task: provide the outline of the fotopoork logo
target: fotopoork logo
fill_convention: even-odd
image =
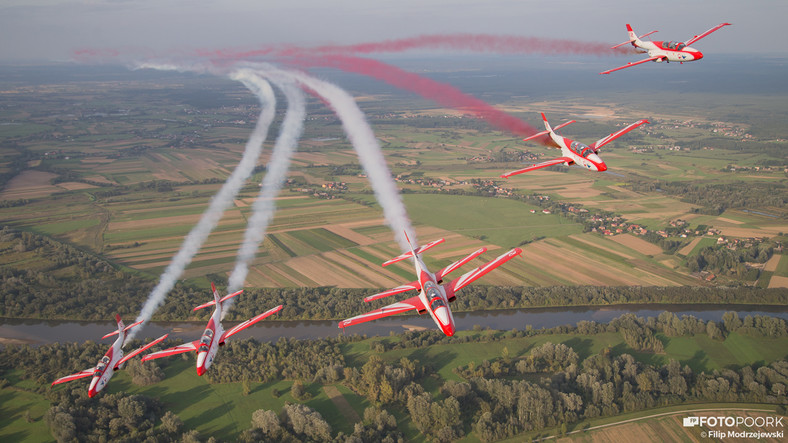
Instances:
[[[723,427],[734,427],[745,426],[750,428],[755,427],[762,428],[767,427],[769,428],[784,427],[783,420],[784,417],[770,416],[747,417],[735,416],[692,416],[683,418],[683,427],[706,426],[710,428]]]
[[[783,422],[784,417],[776,416],[742,417],[723,416],[692,416],[683,418],[683,427],[705,426],[711,430],[701,432],[700,436],[703,438],[715,438],[720,439],[727,438],[750,439],[758,440],[763,439],[784,439]],[[768,428],[768,431],[756,430],[741,430],[731,429],[725,430],[713,428],[727,428],[742,427],[751,428]]]
[[[701,417],[696,417],[692,416],[694,417],[684,417],[683,420],[683,426],[686,427],[691,427],[698,426],[700,422],[699,419]]]

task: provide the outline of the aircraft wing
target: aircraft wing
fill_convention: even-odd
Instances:
[[[605,137],[590,145],[590,146],[596,153],[599,148],[621,136],[629,132],[639,126],[644,124],[649,123],[646,119],[642,119],[616,132]]]
[[[74,380],[81,378],[93,376],[95,368],[90,368],[71,375],[60,378],[56,380],[52,383],[52,386],[62,383]]]
[[[731,25],[732,24],[725,22],[727,23],[722,23],[718,25],[699,35],[696,35],[684,43],[688,46],[699,40],[720,29],[725,26]]]
[[[656,56],[635,62],[631,62],[626,65],[616,68],[601,72],[599,74],[608,74],[620,70],[631,67],[648,62],[653,61],[664,58],[666,57],[659,55],[661,56]]]
[[[463,275],[450,283],[450,288],[455,292],[461,289],[477,279],[483,276],[523,252],[520,248],[515,248],[487,263]]]
[[[348,326],[373,320],[413,310],[422,311],[427,310],[418,296],[415,296],[410,298],[378,309],[349,319],[343,320],[339,322],[339,328],[344,328]]]
[[[421,289],[418,282],[416,281],[385,291],[364,298],[364,302],[368,302],[389,296],[413,290],[419,291]]]
[[[269,316],[278,312],[283,308],[283,304],[271,309],[248,320],[233,327],[224,333],[221,339],[220,343],[224,342],[228,338],[244,329],[245,329],[264,319]]]
[[[487,251],[487,247],[482,247],[472,253],[466,257],[442,269],[436,273],[436,279],[440,282],[446,275],[464,265],[473,259],[477,257]]]
[[[192,351],[196,351],[199,345],[199,340],[194,341],[180,345],[160,351],[151,353],[144,356],[141,360],[144,362],[150,360],[169,356],[187,352]]]
[[[123,358],[119,360],[115,367],[116,369],[121,365],[127,361],[143,352],[148,349],[158,344],[167,338],[169,334],[166,334],[146,344],[124,356]]]
[[[574,160],[568,157],[561,157],[556,159],[550,160],[527,167],[523,169],[518,170],[509,172],[501,175],[500,177],[504,178],[508,178],[515,175],[546,167],[564,163],[573,164]]]

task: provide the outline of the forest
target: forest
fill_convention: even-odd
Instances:
[[[206,375],[210,383],[244,383],[293,379],[291,393],[297,403],[286,403],[281,410],[254,410],[249,427],[237,437],[242,441],[404,441],[393,411],[406,411],[416,428],[434,441],[452,441],[471,433],[486,443],[525,432],[557,428],[561,433],[578,421],[657,407],[692,402],[743,402],[777,404],[785,414],[788,361],[761,362],[706,372],[696,370],[673,359],[662,365],[649,364],[628,353],[605,348],[584,358],[571,346],[549,342],[549,335],[570,333],[582,337],[619,332],[634,350],[663,353],[653,345],[654,337],[674,337],[704,334],[720,342],[732,333],[760,337],[787,337],[788,326],[783,319],[760,316],[741,318],[734,312],[727,312],[720,323],[664,312],[656,318],[640,318],[628,313],[606,324],[584,321],[576,325],[547,329],[502,331],[448,338],[435,331],[409,332],[378,341],[368,359],[353,364],[347,359],[348,346],[363,339],[357,336],[309,340],[281,339],[274,343],[259,343],[253,339],[230,342],[222,350],[222,357]],[[83,385],[53,388],[48,385],[58,374],[91,364],[101,350],[99,344],[88,342],[81,344],[56,344],[40,346],[4,346],[0,351],[0,385],[6,386],[8,374],[35,382],[34,392],[47,398],[51,405],[43,420],[58,441],[70,441],[78,435],[81,441],[204,441],[197,431],[185,428],[181,419],[155,398],[123,393],[103,394],[97,399],[88,399]],[[548,341],[519,357],[510,356],[506,346],[500,357],[454,368],[461,381],[447,379],[434,388],[431,375],[435,372],[429,361],[382,359],[386,351],[411,347],[425,348],[436,344],[502,342],[521,336],[548,336]],[[342,384],[371,403],[352,433],[334,432],[319,412],[302,403],[311,396],[305,386]],[[156,383],[171,360],[130,366],[133,384],[143,386]]]

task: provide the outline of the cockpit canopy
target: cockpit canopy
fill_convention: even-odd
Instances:
[[[443,297],[437,296],[433,298],[432,297],[430,304],[431,309],[434,311],[441,307],[445,307],[446,305],[442,298]]]
[[[94,374],[99,375],[101,374],[109,363],[110,361],[110,357],[105,355],[100,361],[96,367],[94,373]]]
[[[681,42],[669,41],[671,42],[662,42],[662,45],[663,49],[677,50],[679,51],[686,47],[687,46],[685,43]]]
[[[574,152],[583,157],[586,158],[591,154],[596,153],[593,149],[586,145],[577,141],[573,141],[570,145],[570,147]]]
[[[208,347],[210,346],[214,333],[212,329],[206,329],[206,330],[200,340],[200,344],[198,352],[204,352],[208,351]]]

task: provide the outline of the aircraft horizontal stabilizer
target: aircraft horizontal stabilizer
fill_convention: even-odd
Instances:
[[[124,328],[124,332],[126,332],[132,328],[141,324],[145,320],[141,320],[127,326]],[[104,339],[119,334],[119,333],[118,329],[114,331],[109,333],[103,336],[102,339]]]
[[[233,293],[229,294],[225,296],[219,300],[220,303],[223,302],[240,294],[243,293],[243,290],[240,290]],[[205,303],[194,308],[193,312],[216,304],[216,300],[212,300],[210,301]]]
[[[445,241],[445,238],[440,239],[436,240],[415,249],[415,253],[418,254],[422,253],[435,246]],[[412,251],[409,251],[383,263],[382,266],[386,266],[403,260],[410,257],[413,255]]]

